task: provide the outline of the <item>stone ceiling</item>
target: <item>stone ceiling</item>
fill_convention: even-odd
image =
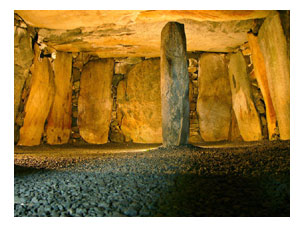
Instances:
[[[110,57],[140,56],[143,57],[160,57],[160,37],[161,31],[165,24],[170,21],[176,21],[184,24],[187,41],[187,48],[188,52],[202,51],[215,52],[230,52],[235,50],[239,46],[247,41],[247,32],[251,30],[255,31],[259,24],[260,20],[273,13],[273,11],[251,10],[242,11],[193,10],[189,11],[183,10],[86,10],[57,10],[53,11],[49,10],[43,10],[39,11],[31,10],[16,10],[15,12],[29,25],[33,27],[39,28],[38,34],[39,42],[43,42],[59,51],[74,52],[83,52],[94,53],[103,58]]]

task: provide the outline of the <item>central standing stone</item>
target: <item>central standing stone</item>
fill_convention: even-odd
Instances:
[[[166,24],[161,33],[161,89],[162,111],[162,126],[163,146],[176,146],[184,144],[187,144],[189,133],[189,81],[187,65],[186,48],[186,39],[184,29],[184,25],[174,22],[170,22]]]

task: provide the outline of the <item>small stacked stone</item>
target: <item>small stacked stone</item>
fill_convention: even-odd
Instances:
[[[73,58],[72,79],[72,119],[71,134],[69,143],[74,143],[82,141],[79,131],[78,122],[77,124],[78,114],[78,101],[80,89],[80,82],[81,74],[83,67],[90,59],[90,55],[83,53],[73,53]]]
[[[190,133],[189,142],[200,142],[204,141],[201,138],[199,131],[199,125],[196,107],[198,95],[198,60],[194,58],[189,58],[188,61],[188,70],[190,82],[189,85],[189,92],[190,112]]]

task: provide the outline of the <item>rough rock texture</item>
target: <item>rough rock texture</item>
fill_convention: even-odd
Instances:
[[[107,143],[108,139],[108,135],[111,118],[112,103],[111,90],[112,81],[114,66],[114,59],[100,59],[102,60],[91,61],[86,64],[83,69],[80,82],[80,93],[78,101],[78,124],[81,137],[88,143],[98,144],[102,144]]]
[[[240,51],[235,54],[230,55],[229,69],[229,73],[230,83],[232,94],[232,104],[236,117],[241,135],[244,141],[256,141],[262,139],[261,125],[258,113],[257,113],[252,97],[249,79],[246,68],[246,63],[244,58]]]
[[[45,121],[47,118],[52,104],[54,99],[54,93],[55,89],[54,82],[54,76],[52,68],[50,63],[47,58],[43,58],[39,61],[40,50],[37,44],[34,47],[35,53],[34,60],[33,64],[31,68],[32,77],[32,81],[30,93],[25,108],[25,115],[23,127],[20,130],[20,139],[17,145],[22,145],[31,146],[40,144],[41,137],[44,131]]]
[[[95,27],[99,26],[104,23],[109,24],[115,22],[118,24],[126,24],[130,22],[142,21],[143,22],[151,21],[176,20],[184,18],[188,18],[192,20],[203,21],[220,21],[245,20],[259,18],[263,18],[274,12],[267,10],[190,10],[192,11],[184,10],[117,10],[113,11],[105,10],[45,10],[41,11],[33,10],[14,10],[18,14],[26,21],[33,26],[37,27],[55,29],[73,29],[81,27],[88,27],[88,25]]]
[[[245,61],[247,66],[247,75],[249,75],[250,86],[251,88],[252,98],[261,121],[262,137],[264,140],[269,139],[268,129],[267,125],[266,116],[266,110],[265,101],[262,93],[261,88],[257,80],[257,78],[255,74],[256,69],[254,67],[252,59],[253,59],[253,52],[249,43],[247,42],[242,45],[239,48],[244,56]],[[274,140],[278,139],[277,128],[274,135],[273,133],[270,140]],[[257,33],[257,31],[252,31],[252,33]]]
[[[188,143],[189,131],[189,79],[187,66],[186,47],[186,39],[184,29],[184,25],[174,22],[168,22],[161,32],[161,92],[162,114],[162,133],[164,146],[179,145]]]
[[[274,108],[276,113],[280,134],[280,139],[285,140],[290,139],[290,69],[290,62],[288,57],[287,44],[284,34],[279,15],[277,13],[275,16],[267,17],[260,29],[258,37],[259,43],[265,60],[266,72],[269,85],[270,93],[273,103]]]
[[[199,118],[199,122],[200,134],[204,141],[215,141],[228,140],[231,117],[231,111],[232,107],[231,100],[231,92],[227,66],[226,57],[224,54],[209,54],[202,54],[199,60],[199,72],[198,76],[199,90],[197,105],[197,111]]]
[[[196,107],[198,95],[198,56],[196,57],[192,56],[194,57],[188,59],[188,64],[189,84],[189,93],[190,113],[190,132],[188,142],[191,143],[198,143],[203,142],[199,132],[199,124],[197,112],[197,107]]]
[[[78,54],[73,56],[72,69],[72,118],[70,139],[69,143],[74,143],[80,140],[81,138],[79,132],[79,128],[77,123],[78,117],[78,101],[80,89],[80,83],[81,73],[83,65],[82,62],[80,65],[78,60],[79,55],[82,55],[82,53],[76,53]]]
[[[162,143],[162,127],[161,104],[160,79],[160,59],[149,59],[135,65],[128,73],[125,80],[121,81],[118,86],[117,91],[118,117],[118,122],[119,120],[121,130],[125,137],[130,140],[137,143]]]
[[[252,55],[251,55],[254,67],[254,73],[263,96],[266,109],[267,126],[268,130],[268,136],[269,140],[272,140],[275,133],[276,125],[276,116],[271,97],[266,73],[265,64],[264,58],[262,53],[258,42],[258,38],[253,34],[252,33],[248,33],[248,43],[249,43]]]
[[[29,69],[32,63],[33,57],[34,57],[32,47],[31,38],[26,29],[24,28],[17,27],[15,28],[14,39],[14,120],[16,117],[16,113],[17,113],[20,102],[22,89],[24,85],[25,79],[27,78],[29,71]]]
[[[277,10],[279,13],[280,18],[281,22],[285,37],[286,37],[287,45],[288,58],[290,59],[290,10]]]
[[[233,108],[231,111],[231,120],[229,132],[229,136],[228,140],[231,141],[243,141],[242,136],[241,136],[237,121]]]
[[[67,53],[62,52],[58,52],[53,64],[54,66],[54,74],[55,92],[54,101],[49,114],[47,121],[46,131],[47,139],[47,144],[63,144],[68,142],[69,140],[71,130],[72,106],[72,85],[71,81],[72,67],[72,55]]]
[[[274,12],[270,11],[254,11],[250,10],[242,11],[216,11],[204,10],[196,11],[170,10],[142,11],[138,10],[128,11],[123,10],[107,11],[29,11],[16,10],[16,12],[28,23],[35,27],[43,28],[39,32],[40,41],[44,42],[53,47],[57,50],[69,52],[96,52],[102,58],[114,57],[139,56],[159,57],[160,42],[159,35],[163,27],[170,21],[176,21],[185,25],[185,31],[187,38],[187,46],[188,51],[193,51],[200,50],[204,51],[223,52],[232,51],[247,40],[246,33],[251,30],[255,30],[257,24],[254,19],[259,18],[264,18]]]

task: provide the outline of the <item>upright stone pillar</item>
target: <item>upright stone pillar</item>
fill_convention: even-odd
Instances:
[[[226,55],[214,53],[203,53],[199,59],[198,86],[199,90],[197,104],[197,110],[199,121],[200,135],[204,141],[217,141],[228,140],[231,119],[232,99],[229,79],[228,72],[228,68],[226,59]]]
[[[258,39],[254,34],[250,33],[248,33],[248,41],[252,54],[253,55],[251,55],[254,67],[254,71],[255,75],[263,96],[266,108],[266,114],[269,140],[272,140],[275,133],[276,125],[276,121],[277,121],[275,112],[270,94],[266,72],[264,58],[259,46]]]
[[[69,138],[71,130],[72,114],[72,85],[71,81],[72,67],[72,55],[69,53],[61,52],[57,52],[57,56],[54,62],[54,76],[55,90],[54,101],[47,119],[47,125],[46,130],[47,140],[48,144],[61,144],[68,143]]]
[[[163,146],[176,146],[184,144],[187,144],[189,133],[189,81],[187,65],[186,48],[186,39],[184,29],[184,25],[176,22],[170,22],[166,24],[161,33],[161,90],[162,112],[162,126]]]
[[[113,100],[111,96],[111,90],[114,66],[114,59],[101,59],[99,60],[91,61],[86,64],[83,69],[80,81],[80,93],[78,101],[78,124],[81,137],[87,142],[93,144],[103,144],[107,143],[110,124]]]
[[[28,99],[25,108],[25,112],[24,123],[20,131],[20,139],[18,145],[26,146],[30,146],[39,145],[42,135],[44,131],[45,122],[49,114],[51,106],[53,102],[55,89],[54,82],[54,74],[50,62],[47,58],[43,58],[39,61],[40,52],[39,48],[37,44],[35,44],[34,49],[35,54],[33,64],[31,67],[32,78],[31,87]]]
[[[241,135],[244,141],[257,141],[262,139],[262,136],[260,120],[253,101],[252,96],[250,84],[246,69],[246,63],[244,58],[240,51],[234,54],[231,54],[230,61],[228,66],[229,70],[229,74],[230,84],[232,95],[232,104],[233,110],[235,114]]]
[[[290,63],[288,55],[288,47],[280,19],[279,14],[275,14],[277,15],[267,17],[264,22],[259,31],[258,38],[259,44],[265,60],[266,73],[270,91],[270,95],[272,100],[278,123],[280,135],[280,139],[285,140],[290,139],[290,71]]]

